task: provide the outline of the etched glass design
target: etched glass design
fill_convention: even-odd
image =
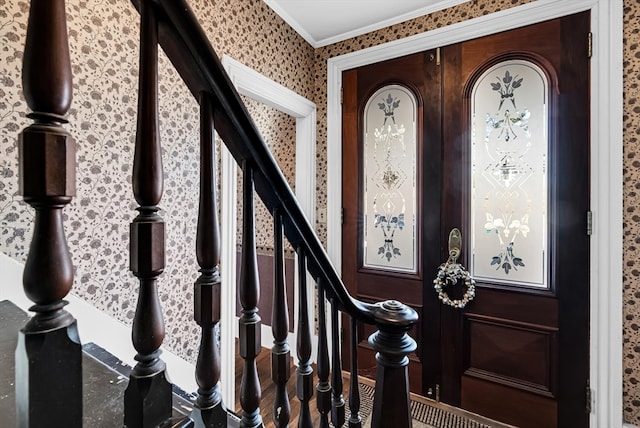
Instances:
[[[363,220],[363,266],[390,271],[413,273],[417,272],[416,205],[416,134],[417,103],[415,96],[406,88],[399,85],[388,85],[375,92],[367,102],[364,111],[363,172]]]
[[[547,287],[548,252],[547,247],[547,211],[548,116],[547,105],[549,84],[545,75],[540,68],[531,62],[520,60],[508,60],[490,68],[477,81],[472,91],[471,210],[471,236],[472,256],[471,271],[475,279],[537,287]]]

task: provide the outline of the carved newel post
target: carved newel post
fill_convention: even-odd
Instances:
[[[416,343],[406,332],[418,321],[418,316],[415,310],[399,302],[393,300],[377,304],[374,310],[378,331],[369,337],[369,342],[377,352],[376,359],[378,363],[376,377],[376,383],[371,428],[379,428],[395,426],[400,427],[412,427],[412,422],[409,404],[408,365],[409,361],[407,355],[416,350]]]
[[[75,194],[75,141],[62,126],[72,100],[72,78],[66,24],[64,0],[32,0],[29,16],[22,72],[25,99],[32,112],[27,116],[35,121],[19,135],[19,187],[25,201],[35,209],[35,220],[32,240],[24,271],[23,282],[26,296],[36,304],[29,309],[36,313],[20,332],[16,352],[16,391],[17,423],[18,427],[82,426],[82,385],[81,348],[75,318],[62,308],[68,303],[64,299],[73,285],[73,267],[63,228],[62,210]]]

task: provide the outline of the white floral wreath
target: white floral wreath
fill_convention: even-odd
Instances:
[[[463,268],[460,264],[448,261],[439,267],[437,275],[433,282],[434,282],[434,287],[438,294],[439,299],[445,304],[461,309],[465,307],[475,296],[475,280],[471,277],[470,273]],[[465,293],[461,299],[452,300],[443,289],[445,287],[449,284],[456,284],[459,280],[463,280],[467,289]]]

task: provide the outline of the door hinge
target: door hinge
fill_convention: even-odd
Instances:
[[[341,210],[341,224],[344,224],[344,207],[342,207]]]
[[[591,211],[587,211],[587,229],[586,231],[588,236],[591,236],[593,233],[593,212]]]
[[[588,36],[587,56],[587,58],[591,59],[590,58],[592,57],[593,53],[593,33],[589,31]]]
[[[341,87],[340,90],[340,104],[343,104],[343,87]]]
[[[589,387],[591,386],[587,385],[586,390],[586,413],[589,414],[593,411],[592,410],[595,405],[595,396],[593,390]]]
[[[437,49],[436,47],[436,66],[439,66],[441,62],[441,54],[439,46]]]

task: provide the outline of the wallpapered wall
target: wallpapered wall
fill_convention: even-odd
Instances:
[[[138,51],[138,17],[128,2],[116,0],[68,0],[69,28],[74,68],[74,99],[69,128],[78,141],[78,196],[67,210],[66,226],[77,270],[75,292],[106,312],[127,322],[133,317],[137,284],[128,272],[128,223],[133,219],[134,207],[129,186],[135,118]],[[317,106],[318,211],[326,210],[326,62],[328,58],[387,42],[526,3],[531,0],[474,0],[452,8],[326,47],[314,50],[298,36],[260,1],[251,0],[191,1],[195,12],[220,55],[227,54],[315,102]],[[195,262],[191,262],[195,228],[193,220],[184,220],[184,209],[195,210],[197,196],[180,190],[197,184],[197,107],[164,57],[161,63],[161,121],[167,186],[162,205],[168,231],[167,268],[161,282],[162,299],[168,324],[167,345],[182,356],[194,360],[197,329],[190,316]],[[624,21],[624,255],[624,420],[640,424],[640,318],[636,308],[640,303],[640,247],[638,211],[640,207],[640,162],[635,155],[639,152],[640,116],[638,80],[640,76],[640,0],[625,0]],[[20,73],[22,49],[28,6],[26,1],[0,0],[0,127],[3,131],[0,146],[0,251],[18,260],[24,261],[30,234],[31,211],[23,205],[17,193],[17,134],[28,122],[24,116],[27,109],[21,94]],[[266,139],[278,148],[287,179],[291,180],[292,161],[286,162],[289,145],[293,145],[291,130],[284,125],[272,126],[271,113],[250,104],[250,109]],[[320,221],[317,225],[321,240],[326,238],[326,225]],[[264,235],[258,245],[269,246]]]
[[[119,0],[67,0],[68,29],[74,78],[73,101],[67,128],[77,141],[77,196],[65,210],[65,227],[76,272],[73,292],[108,314],[128,323],[133,319],[139,282],[129,273],[129,225],[136,213],[131,188],[131,171],[136,123],[139,16],[129,1]],[[193,285],[198,269],[194,256],[199,177],[198,106],[165,56],[160,52],[160,121],[165,177],[165,190],[160,206],[167,225],[166,269],[160,280],[160,291],[167,331],[165,346],[184,358],[195,363],[200,328],[192,321]],[[313,49],[262,2],[248,0],[204,1],[191,1],[195,13],[220,56],[226,54],[308,98],[312,96]],[[0,251],[24,263],[31,235],[32,210],[18,194],[17,135],[30,121],[25,116],[28,110],[22,95],[21,75],[22,55],[29,5],[28,1],[0,0],[0,128],[3,132],[0,147]],[[294,181],[295,149],[295,119],[251,100],[245,100],[249,111],[290,181]],[[272,246],[271,224],[261,203],[256,202],[264,220],[257,222],[257,245],[267,249]]]

